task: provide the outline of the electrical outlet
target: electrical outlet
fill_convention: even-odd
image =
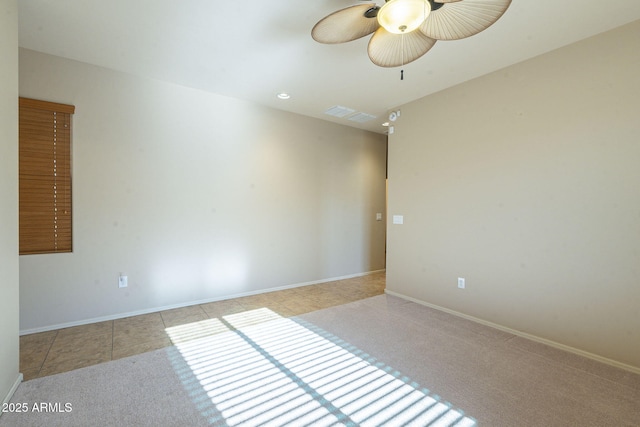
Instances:
[[[465,278],[458,278],[458,288],[461,289],[465,289]]]
[[[120,275],[119,278],[118,282],[119,288],[124,288],[128,286],[128,277],[124,275]]]

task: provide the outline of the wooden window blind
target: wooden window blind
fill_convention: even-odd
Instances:
[[[75,110],[74,106],[23,98],[19,98],[19,251],[20,255],[33,254],[71,252],[72,243],[71,152],[71,117]]]

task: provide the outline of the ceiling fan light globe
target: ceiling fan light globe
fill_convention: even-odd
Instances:
[[[401,34],[411,32],[420,26],[428,16],[431,10],[429,2],[425,0],[390,0],[383,5],[378,12],[377,17],[379,24],[389,32],[396,34]]]

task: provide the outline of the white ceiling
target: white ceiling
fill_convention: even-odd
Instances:
[[[254,102],[272,107],[381,133],[386,130],[381,125],[390,109],[432,93],[638,19],[640,19],[640,2],[633,0],[596,1],[592,0],[514,0],[501,19],[484,32],[464,40],[438,42],[425,56],[404,67],[404,81],[400,80],[400,68],[379,68],[369,61],[366,51],[369,36],[346,44],[323,45],[311,40],[310,31],[316,22],[331,12],[358,3],[350,0],[279,0],[242,2],[213,0],[19,0],[19,42],[21,47]],[[325,115],[324,111],[336,104],[377,116],[374,120],[361,124]],[[290,92],[292,98],[284,102],[275,96],[282,91]]]

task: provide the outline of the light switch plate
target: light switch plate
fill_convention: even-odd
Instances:
[[[393,224],[403,224],[403,215],[393,215]]]

